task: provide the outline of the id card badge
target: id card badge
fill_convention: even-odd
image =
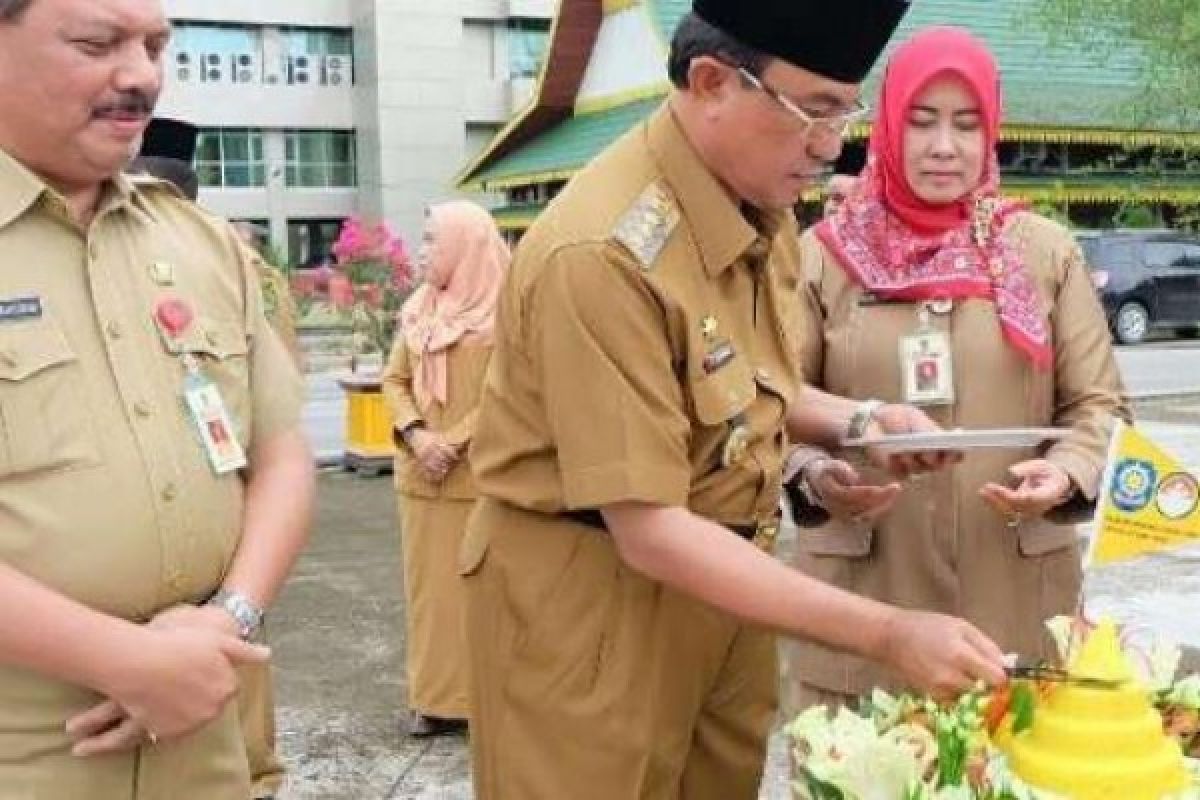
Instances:
[[[939,406],[952,405],[954,401],[953,366],[950,337],[945,333],[933,329],[928,320],[928,312],[923,310],[920,330],[900,340],[900,365],[903,378],[905,403],[917,406]]]
[[[226,405],[218,387],[196,367],[189,367],[184,386],[184,400],[186,408],[200,439],[210,466],[216,475],[225,475],[248,465],[245,453],[236,436]]]

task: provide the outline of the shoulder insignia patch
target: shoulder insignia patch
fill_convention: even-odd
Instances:
[[[650,271],[680,219],[680,213],[674,202],[664,189],[657,184],[651,184],[618,221],[613,233],[613,238],[627,248],[639,262],[643,270]]]
[[[186,201],[191,201],[176,185],[171,182],[143,172],[124,174],[132,186],[139,190],[151,190],[156,189],[164,191]]]

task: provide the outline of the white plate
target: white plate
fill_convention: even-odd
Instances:
[[[1036,446],[1044,442],[1059,440],[1067,437],[1072,430],[1065,428],[1005,428],[999,429],[955,430],[924,433],[893,434],[845,441],[842,446],[855,448],[872,447],[894,453],[937,451],[952,451],[985,448],[1022,448]]]

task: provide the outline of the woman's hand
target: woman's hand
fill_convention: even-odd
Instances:
[[[954,451],[936,451],[909,453],[889,453],[869,447],[868,454],[874,464],[897,477],[903,477],[938,470],[962,461],[962,453]],[[878,408],[866,435],[918,433],[935,433],[944,430],[921,410],[911,405],[890,403]]]
[[[872,522],[888,512],[894,504],[901,491],[901,485],[897,482],[881,485],[865,483],[858,472],[847,462],[831,458],[817,458],[807,464],[803,469],[805,479],[823,508],[835,518],[851,520],[855,522]]]
[[[411,448],[416,459],[417,465],[428,481],[439,483],[458,461],[460,457],[458,448],[448,443],[442,434],[420,428],[410,435]]]
[[[988,483],[980,489],[979,494],[1006,519],[1011,527],[1017,527],[1023,520],[1037,518],[1069,499],[1073,486],[1070,476],[1060,467],[1045,459],[1035,459],[1017,463],[1008,470],[1019,482],[1015,490],[995,483]]]

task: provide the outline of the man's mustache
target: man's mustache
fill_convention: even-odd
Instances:
[[[95,114],[102,115],[115,113],[148,115],[153,112],[155,105],[155,98],[148,93],[140,90],[128,90],[120,95],[115,101],[101,105],[95,109]]]

